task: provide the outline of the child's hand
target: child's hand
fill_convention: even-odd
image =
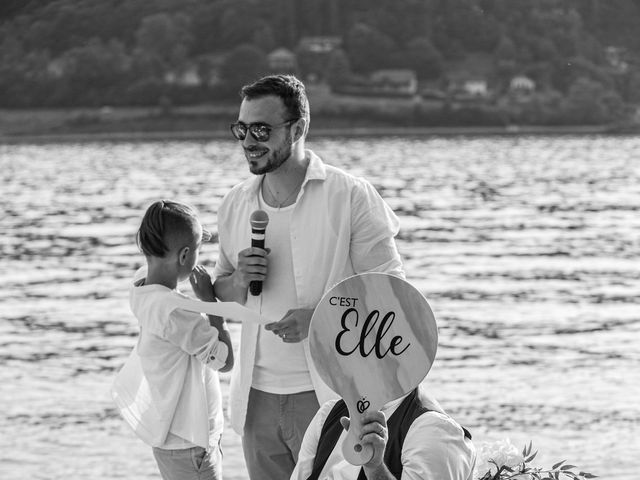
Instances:
[[[204,267],[198,264],[191,273],[189,279],[194,293],[200,300],[212,302],[216,301],[213,286],[210,275]]]

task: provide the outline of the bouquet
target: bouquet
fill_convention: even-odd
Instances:
[[[574,480],[579,480],[596,478],[597,476],[587,472],[580,471],[576,472],[577,467],[566,463],[562,461],[555,464],[549,469],[544,469],[528,465],[537,456],[537,451],[532,453],[532,445],[531,441],[521,452],[507,439],[491,443],[484,443],[479,450],[476,465],[476,472],[474,476],[475,480],[559,480],[563,479]]]

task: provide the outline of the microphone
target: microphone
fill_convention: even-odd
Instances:
[[[256,210],[250,215],[251,235],[251,246],[264,249],[265,243],[265,233],[269,220],[269,218],[266,212],[262,210]],[[262,281],[254,281],[256,280],[250,282],[250,286],[249,287],[251,295],[256,296],[260,295],[262,290]]]

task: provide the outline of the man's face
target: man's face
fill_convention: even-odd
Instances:
[[[259,123],[277,127],[270,130],[269,139],[263,142],[259,142],[248,132],[245,139],[241,142],[251,173],[258,175],[274,171],[290,157],[292,149],[291,124],[282,124],[290,119],[281,98],[274,96],[268,96],[250,100],[244,99],[240,107],[238,121],[247,125]]]

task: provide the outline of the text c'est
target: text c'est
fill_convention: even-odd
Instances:
[[[355,307],[358,300],[358,298],[350,297],[344,297],[334,296],[329,299],[329,304],[333,306],[348,307]]]

